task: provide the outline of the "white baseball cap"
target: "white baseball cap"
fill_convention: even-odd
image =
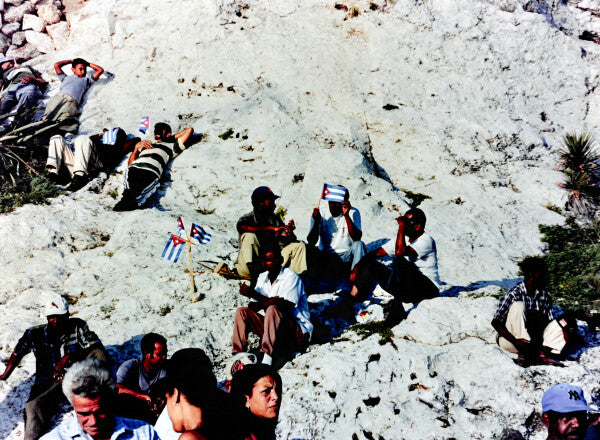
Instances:
[[[44,298],[44,316],[61,315],[65,314],[69,312],[69,308],[67,300],[63,296],[56,292],[48,291],[42,293]]]

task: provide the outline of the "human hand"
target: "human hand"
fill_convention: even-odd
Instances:
[[[320,222],[321,218],[321,216],[319,208],[314,208],[313,210],[312,217],[315,223],[316,223]]]
[[[352,283],[354,283],[357,275],[358,270],[358,266],[355,266],[353,270],[351,272],[349,276],[349,281]]]
[[[250,292],[251,290],[249,285],[245,283],[241,283],[239,289],[239,294],[246,297],[250,297]]]
[[[287,227],[288,232],[291,233],[295,228],[295,224],[293,219],[288,222]]]
[[[25,77],[21,79],[21,83],[24,84],[28,84],[35,80],[35,78],[31,77]]]
[[[341,210],[342,208],[342,213],[345,217],[348,214],[351,207],[351,205],[349,201],[343,201],[342,203]]]
[[[62,380],[64,376],[66,367],[69,365],[70,361],[70,355],[66,355],[60,359],[57,363],[54,368],[54,378],[57,382],[58,381]]]
[[[263,305],[259,302],[255,301],[248,303],[248,308],[255,312],[259,312],[261,310],[262,306]]]

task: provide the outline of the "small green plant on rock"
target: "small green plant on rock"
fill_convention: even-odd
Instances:
[[[421,193],[417,193],[404,189],[401,190],[405,193],[406,198],[410,200],[408,204],[411,208],[415,208],[419,206],[423,201],[427,199],[431,199],[431,197],[427,195]]]

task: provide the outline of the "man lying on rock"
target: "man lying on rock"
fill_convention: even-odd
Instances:
[[[55,71],[62,83],[58,93],[48,101],[42,120],[49,121],[55,121],[70,118],[70,120],[60,126],[60,130],[64,133],[77,133],[79,127],[79,123],[78,119],[81,113],[80,108],[84,95],[94,82],[98,80],[104,71],[104,69],[96,64],[90,63],[81,58],[77,58],[70,60],[65,60],[55,63],[54,67]],[[70,63],[73,75],[67,75],[63,72],[62,67]],[[88,73],[87,68],[89,65],[93,70]]]
[[[261,338],[261,351],[263,355],[262,363],[271,364],[276,355],[279,361],[294,352],[303,350],[307,346],[311,336],[313,328],[310,318],[307,299],[302,281],[298,275],[290,269],[282,267],[282,259],[279,247],[275,246],[262,248],[260,258],[265,271],[259,275],[255,285],[240,284],[239,294],[253,299],[247,307],[239,307],[236,312],[232,342],[232,354],[236,354],[246,351],[248,333],[253,332]],[[264,311],[264,315],[259,312]]]
[[[307,246],[308,256],[309,276],[319,278],[347,278],[351,271],[367,252],[364,242],[360,241],[362,236],[360,212],[350,204],[347,188],[343,202],[329,201],[327,210],[314,209],[311,219],[310,231],[307,237],[308,247]]]
[[[158,188],[162,174],[170,161],[188,147],[187,143],[195,131],[191,127],[183,130],[173,136],[171,127],[162,121],[154,125],[154,137],[157,142],[153,143],[147,140],[138,142],[130,156],[127,169],[124,176],[124,189],[121,200],[114,206],[113,211],[130,211],[142,207]]]
[[[123,129],[116,127],[109,130],[104,128],[100,133],[91,136],[83,135],[77,137],[71,146],[62,136],[57,134],[50,138],[47,162],[48,179],[54,183],[70,181],[66,189],[70,191],[77,191],[89,182],[94,171],[103,171],[108,172],[116,167],[129,152],[133,150],[133,146],[141,139],[137,138],[128,139]]]
[[[350,281],[354,284],[351,293],[354,298],[363,299],[371,293],[374,281],[394,297],[391,303],[390,311],[385,321],[386,326],[395,326],[406,317],[406,312],[401,302],[414,303],[426,299],[430,299],[439,295],[439,280],[436,243],[432,237],[425,232],[426,216],[420,208],[412,208],[403,215],[397,218],[398,228],[396,239],[388,242],[383,246],[367,254],[356,266],[350,275]],[[376,260],[386,255],[393,257],[391,268]]]
[[[12,58],[3,56],[0,60],[0,71],[1,89],[5,92],[0,101],[0,124],[4,123],[11,111],[15,114],[12,125],[13,127],[29,121],[34,112],[28,112],[28,110],[33,109],[38,100],[41,98],[47,84],[40,74],[28,66],[17,66]]]
[[[492,325],[499,335],[498,344],[504,350],[511,353],[517,353],[518,357],[515,362],[523,366],[535,364],[541,364],[562,365],[553,359],[561,356],[564,352],[568,342],[576,332],[576,324],[563,316],[555,317],[551,295],[545,289],[547,282],[547,267],[545,261],[539,257],[527,257],[519,264],[524,276],[524,280],[503,294],[499,301],[498,309],[492,321]]]

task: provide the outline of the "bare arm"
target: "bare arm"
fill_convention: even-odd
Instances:
[[[70,60],[65,60],[59,61],[54,64],[55,73],[58,75],[58,74],[65,73],[62,71],[62,67],[66,65],[71,64],[72,60],[73,59],[68,59]]]
[[[402,215],[396,219],[398,223],[398,231],[396,240],[395,251],[395,255],[402,256],[417,257],[418,255],[415,250],[411,247],[406,245],[405,240],[405,219]]]
[[[313,225],[307,236],[307,241],[310,246],[314,246],[317,242],[319,237],[319,233],[320,225],[322,218],[319,211],[319,208],[314,208],[312,216],[313,221]]]
[[[344,216],[348,229],[349,234],[353,241],[359,241],[362,236],[362,232],[354,223],[351,218],[349,214],[351,206],[349,201],[344,201],[342,204],[342,213]]]
[[[89,67],[90,67],[95,71],[92,77],[95,80],[99,79],[99,77],[103,74],[104,70],[101,66],[92,63],[88,63]]]
[[[141,393],[139,393],[124,386],[120,384],[117,384],[118,392],[120,394],[126,394],[131,395],[140,400],[145,401],[149,404],[151,403],[151,399],[149,395]]]
[[[0,381],[4,381],[8,379],[21,360],[22,359],[15,354],[16,353],[12,353],[8,361],[4,372],[0,377]]]
[[[252,232],[271,231],[277,233],[282,230],[283,230],[287,227],[285,226],[259,226],[243,225],[239,225],[239,230],[242,232]]]
[[[175,135],[175,138],[179,140],[185,145],[189,140],[192,135],[193,135],[194,131],[193,127],[188,128],[181,131]]]
[[[508,331],[506,327],[501,321],[497,319],[493,319],[491,324],[494,329],[499,333],[499,335],[508,340],[511,344],[515,346],[519,353],[523,354],[527,351],[530,346],[530,342],[523,339],[517,339]]]
[[[144,150],[145,149],[149,149],[153,148],[151,142],[147,140],[143,140],[143,141],[138,142],[135,146],[132,153],[131,154],[128,161],[128,166],[134,161],[136,160],[140,152]]]

